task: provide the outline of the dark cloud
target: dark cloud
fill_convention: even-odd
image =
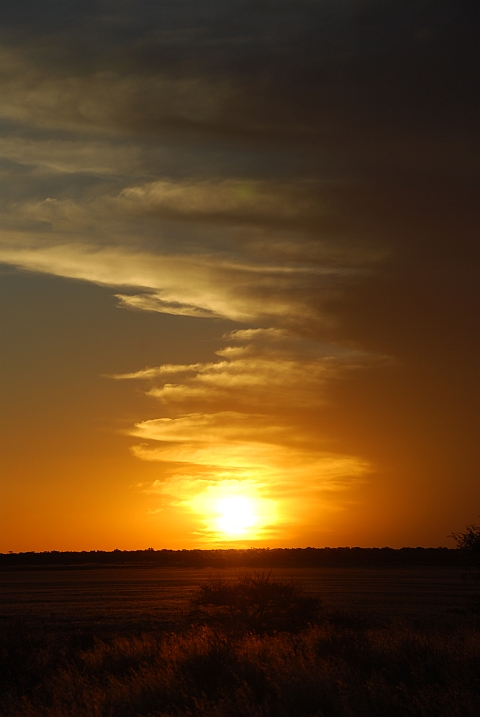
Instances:
[[[111,72],[117,77],[170,79],[205,78],[212,84],[227,79],[232,93],[221,109],[217,131],[254,135],[306,140],[343,139],[345,131],[353,132],[353,144],[362,131],[373,132],[376,138],[396,126],[407,135],[432,125],[450,128],[453,120],[468,124],[472,119],[465,115],[476,80],[472,64],[476,39],[473,3],[406,2],[402,3],[368,2],[266,2],[193,3],[189,2],[101,3],[51,3],[39,10],[38,4],[20,3],[3,8],[3,33],[7,46],[15,46],[48,72],[60,77],[70,74],[78,77]],[[131,114],[126,116],[127,107],[119,106],[115,122],[133,129],[159,130],[165,124],[161,90],[141,88],[129,98]],[[193,129],[199,124],[190,119]]]

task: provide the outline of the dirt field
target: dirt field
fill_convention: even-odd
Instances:
[[[477,614],[469,608],[469,599],[479,587],[476,581],[463,579],[460,568],[306,568],[273,570],[275,578],[294,580],[323,599],[324,613],[317,622],[301,632],[258,633],[190,624],[189,603],[196,586],[215,576],[237,578],[237,569],[124,568],[0,571],[0,715],[7,717],[231,717],[451,717],[476,717],[480,712],[480,633]]]
[[[185,622],[189,602],[196,585],[220,573],[213,569],[198,570],[181,568],[121,568],[7,571],[0,572],[0,625],[9,626],[16,623],[24,629],[39,627],[50,629],[80,629],[88,624],[90,628],[96,625],[108,630],[120,627],[174,629]],[[468,598],[477,587],[474,582],[463,579],[461,569],[441,567],[421,568],[318,568],[276,569],[271,572],[278,578],[295,580],[302,584],[307,592],[320,595],[326,611],[336,610],[361,614],[374,624],[395,621],[421,625],[425,624],[466,625],[473,618],[467,614]],[[232,569],[221,570],[222,576],[235,578],[239,571]]]

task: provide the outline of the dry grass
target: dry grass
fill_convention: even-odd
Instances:
[[[480,620],[468,606],[475,593],[459,578],[441,571],[398,571],[362,572],[352,570],[315,573],[316,582],[308,583],[309,572],[275,574],[279,580],[260,575],[260,587],[270,588],[272,583],[283,588],[299,573],[310,595],[318,587],[326,610],[317,617],[324,621],[297,633],[298,625],[282,620],[260,628],[240,618],[246,597],[240,577],[227,571],[216,577],[206,571],[195,588],[194,573],[95,572],[89,576],[73,574],[5,575],[3,597],[0,602],[0,717],[367,717],[477,717],[480,713]],[[228,613],[230,621],[213,622],[211,626],[190,627],[189,598],[198,609],[198,597],[201,607]],[[279,608],[283,605],[284,592],[267,594]],[[233,589],[239,591],[239,600],[225,604]],[[254,618],[258,606],[253,601]]]
[[[416,630],[406,626],[387,626],[378,628],[335,626],[327,622],[296,635],[285,633],[267,636],[248,635],[233,637],[206,627],[193,629],[183,634],[148,633],[136,636],[118,636],[99,640],[85,633],[74,635],[13,635],[3,643],[1,657],[5,696],[0,713],[6,717],[304,717],[475,717],[480,713],[480,633],[472,630]]]

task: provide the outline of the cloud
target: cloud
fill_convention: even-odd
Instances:
[[[198,316],[219,316],[238,321],[249,321],[269,316],[285,322],[328,321],[315,306],[315,302],[330,296],[345,275],[355,272],[355,268],[338,266],[336,262],[315,263],[284,261],[273,264],[265,261],[262,256],[254,253],[238,254],[233,247],[225,252],[205,249],[200,254],[194,251],[178,253],[173,250],[171,237],[160,238],[158,249],[139,246],[134,237],[131,241],[118,236],[118,218],[114,216],[102,222],[97,216],[103,212],[101,204],[93,203],[91,214],[74,202],[48,197],[40,202],[32,203],[21,210],[24,221],[44,222],[43,231],[5,231],[0,246],[0,261],[25,269],[117,287],[140,288],[140,293],[120,293],[119,298],[122,305],[137,309]],[[103,228],[112,232],[102,241],[99,237]]]
[[[248,341],[255,340],[260,338],[265,341],[281,341],[288,338],[288,333],[283,329],[270,327],[268,328],[246,329],[236,329],[223,337],[235,341]]]
[[[195,125],[208,124],[218,116],[220,105],[228,91],[225,80],[216,80],[198,76],[176,77],[159,72],[152,76],[129,72],[118,72],[114,69],[96,70],[84,72],[67,72],[36,63],[20,49],[4,48],[0,57],[2,64],[1,80],[3,97],[1,117],[19,122],[32,124],[39,127],[56,127],[87,131],[101,130],[111,135],[116,129],[133,130],[135,124],[144,125],[144,130],[148,130],[152,122],[158,127],[164,125],[167,129],[173,121]]]
[[[475,42],[474,10],[467,3],[439,5],[431,2],[416,4],[357,2],[291,2],[251,4],[232,0],[226,4],[215,0],[200,14],[191,2],[157,4],[148,2],[134,9],[128,4],[106,13],[103,3],[87,11],[61,12],[62,19],[41,17],[23,1],[15,11],[3,11],[2,104],[5,117],[37,125],[113,133],[212,135],[265,142],[304,144],[349,156],[353,150],[364,159],[380,158],[387,146],[402,162],[437,161],[431,147],[447,150],[445,131],[454,121],[458,129],[466,129],[458,120],[468,109],[475,80],[468,71]],[[445,111],[445,96],[455,97],[455,113]],[[419,128],[424,139],[411,147]]]
[[[220,359],[214,362],[175,366],[170,364],[113,377],[117,379],[149,380],[152,384],[147,394],[168,405],[179,404],[211,404],[242,408],[247,407],[261,412],[267,410],[277,411],[279,405],[296,406],[300,411],[309,406],[322,405],[322,388],[340,374],[362,367],[379,360],[359,352],[311,344],[304,340],[296,339],[285,332],[273,329],[257,330],[242,330],[234,332],[235,342],[249,340],[249,344],[229,346],[216,352]],[[172,378],[181,378],[181,383],[171,383]],[[273,335],[276,339],[275,345],[271,344]]]
[[[287,316],[295,311],[295,303],[300,311],[301,300],[286,296],[278,297],[278,284],[283,284],[286,289],[295,284],[295,279],[300,273],[300,282],[304,277],[304,272],[273,267],[266,270],[264,276],[259,275],[255,266],[244,264],[238,266],[219,257],[204,255],[162,255],[143,252],[134,253],[119,249],[91,247],[74,244],[63,246],[6,246],[0,250],[0,260],[31,271],[35,271],[113,286],[141,287],[145,292],[135,296],[121,295],[121,301],[125,305],[168,313],[221,316],[238,320],[273,314]],[[263,294],[263,305],[257,302]]]
[[[36,136],[26,131],[20,134],[5,131],[0,139],[0,156],[21,166],[37,167],[53,172],[65,174],[84,173],[92,175],[130,175],[142,172],[141,159],[141,147],[136,143],[132,143],[109,141],[105,138],[100,139],[87,136],[59,137],[46,133]]]
[[[318,508],[318,500],[327,509],[341,506],[344,494],[354,485],[365,480],[370,468],[365,459],[333,451],[318,434],[312,417],[323,409],[325,384],[337,375],[360,368],[372,359],[352,351],[339,352],[335,355],[322,355],[306,341],[273,329],[247,330],[234,332],[235,345],[218,351],[219,360],[210,363],[186,365],[165,365],[113,378],[147,381],[150,385],[148,395],[161,401],[162,411],[170,415],[137,423],[128,433],[141,441],[133,447],[134,455],[143,460],[160,462],[164,477],[149,488],[167,500],[200,514],[212,496],[232,493],[269,502],[269,528],[261,531],[259,539],[274,535],[279,519],[296,525],[292,511],[306,499]],[[167,383],[173,376],[182,382]],[[239,347],[239,341],[251,342]],[[299,508],[304,522],[305,511]],[[312,514],[306,520],[315,520]]]
[[[240,470],[265,471],[280,493],[328,484],[329,467],[341,487],[368,464],[396,466],[395,496],[403,493],[408,447],[417,446],[414,463],[419,476],[428,473],[437,455],[454,491],[460,459],[471,473],[479,458],[469,427],[478,424],[474,409],[478,380],[478,196],[474,53],[477,42],[473,3],[278,0],[274,2],[168,0],[136,3],[91,3],[43,4],[22,0],[1,6],[1,19],[0,262],[25,270],[110,286],[120,308],[176,315],[181,333],[183,316],[232,321],[228,344],[212,362],[171,364],[131,372],[122,377],[147,381],[149,397],[158,402],[159,418],[137,424],[138,456],[161,460],[162,471],[174,465],[172,494],[203,480],[216,482],[221,458],[210,468],[212,434],[235,482]],[[193,427],[196,415],[198,442],[165,439]]]
[[[281,391],[285,398],[294,391],[296,396],[303,394],[303,405],[311,398],[308,383],[313,383],[318,387],[335,368],[329,358],[317,360],[304,360],[300,362],[296,358],[282,355],[278,353],[258,353],[248,348],[240,349],[229,348],[217,352],[224,360],[217,363],[207,364],[202,367],[185,384],[165,384],[159,388],[152,388],[148,394],[165,401],[174,401],[178,402],[201,398],[205,401],[232,400],[230,393],[233,389],[242,391],[235,400],[251,404],[269,405],[272,400],[277,401],[276,392]],[[318,394],[312,399],[318,403]]]
[[[280,226],[288,222],[293,225],[304,225],[308,220],[327,213],[327,207],[322,207],[321,188],[315,186],[314,182],[285,183],[260,181],[256,180],[244,181],[232,179],[214,180],[207,180],[182,182],[160,181],[144,185],[124,189],[118,198],[125,210],[138,214],[150,216],[187,218],[191,221],[206,220],[227,223],[243,224],[247,223],[260,225],[264,223],[269,225]]]
[[[113,10],[95,2],[87,13],[75,4],[59,13],[48,7],[38,14],[26,0],[1,10],[2,179],[0,260],[15,267],[111,285],[122,307],[200,317],[224,317],[259,328],[261,323],[296,329],[321,340],[383,353],[402,353],[409,334],[441,356],[446,332],[464,345],[471,321],[478,305],[476,191],[473,49],[477,42],[473,12],[469,4],[340,2],[223,3],[214,0],[200,12],[193,2],[122,4]]]
[[[271,497],[279,494],[280,486],[282,494],[312,493],[335,490],[343,490],[365,474],[367,467],[365,462],[350,456],[343,456],[312,448],[308,437],[291,436],[292,426],[285,423],[277,425],[272,424],[271,416],[255,414],[242,414],[230,411],[211,414],[200,413],[183,415],[176,418],[155,419],[137,424],[131,435],[150,441],[158,442],[160,446],[149,443],[136,445],[133,450],[136,455],[145,460],[162,462],[177,465],[175,469],[170,468],[169,472],[185,471],[185,464],[189,464],[191,472],[200,469],[198,475],[201,479],[216,482],[223,481],[227,475],[239,481],[247,478]]]
[[[190,414],[171,419],[156,419],[139,423],[131,434],[149,441],[134,446],[133,454],[142,460],[159,462],[163,467],[164,478],[143,490],[158,495],[162,503],[178,506],[194,514],[204,527],[197,531],[208,541],[225,540],[225,536],[214,529],[212,515],[219,500],[226,496],[243,497],[252,502],[260,515],[255,533],[248,536],[250,541],[271,539],[289,526],[290,530],[315,524],[318,514],[334,509],[341,509],[350,488],[365,481],[370,468],[366,461],[352,456],[346,456],[311,447],[306,438],[292,446],[291,433],[300,427],[292,425],[272,425],[272,417],[231,412],[212,414]]]

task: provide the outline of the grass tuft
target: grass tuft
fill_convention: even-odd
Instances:
[[[421,630],[399,625],[368,628],[323,623],[296,634],[290,633],[236,635],[209,627],[198,627],[182,634],[147,633],[139,636],[120,635],[106,639],[75,635],[25,635],[3,642],[1,653],[4,697],[0,705],[0,713],[5,717],[272,717],[457,717],[476,717],[480,712],[480,632],[461,629],[447,632],[440,629]]]

